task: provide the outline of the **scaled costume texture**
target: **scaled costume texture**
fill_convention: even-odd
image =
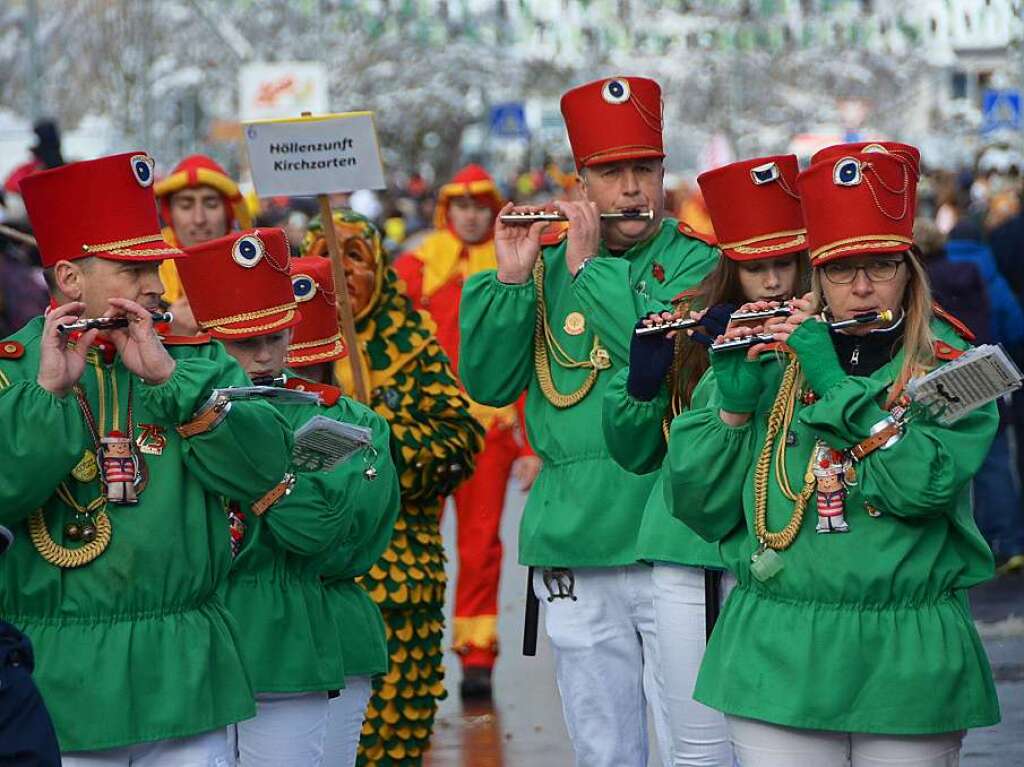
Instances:
[[[386,628],[390,663],[387,673],[376,678],[359,749],[358,765],[419,765],[428,746],[438,699],[445,696],[442,661],[443,607],[446,577],[439,521],[445,497],[471,472],[482,443],[483,430],[469,413],[468,404],[456,384],[446,356],[433,335],[433,322],[413,309],[394,271],[384,266],[379,234],[368,220],[352,212],[336,213],[334,219],[341,238],[359,237],[368,243],[377,259],[378,287],[369,307],[357,313],[356,326],[361,346],[357,362],[362,365],[371,393],[371,407],[390,424],[402,500],[389,547],[361,582],[382,611]],[[352,378],[347,357],[336,364],[336,374],[343,391],[352,391]],[[318,222],[313,222],[304,247],[308,251],[320,236]]]
[[[470,401],[470,411],[486,432],[484,449],[478,459],[476,473],[454,493],[458,541],[459,571],[455,597],[453,647],[465,666],[492,667],[498,652],[497,615],[498,590],[502,551],[499,531],[506,490],[514,461],[522,455],[533,455],[519,427],[520,418],[515,405],[496,409]],[[415,251],[406,252],[396,260],[395,269],[404,284],[415,309],[429,313],[436,324],[436,336],[456,371],[458,366],[459,328],[458,310],[465,281],[480,271],[497,268],[492,231],[479,243],[462,242],[450,221],[451,199],[465,196],[490,207],[495,216],[502,205],[496,184],[481,166],[471,165],[457,172],[452,181],[441,188],[435,214],[436,230],[429,234]]]

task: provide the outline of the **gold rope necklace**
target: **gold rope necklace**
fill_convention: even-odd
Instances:
[[[799,532],[808,500],[815,491],[816,481],[812,470],[815,451],[813,450],[806,470],[804,486],[797,495],[789,485],[785,467],[786,446],[784,437],[776,450],[775,441],[780,431],[789,428],[793,415],[801,374],[799,363],[795,356],[788,362],[777,394],[769,414],[765,441],[756,464],[754,478],[755,500],[755,534],[762,549],[784,550],[790,546]],[[784,495],[794,502],[794,509],[787,524],[781,531],[772,532],[767,529],[767,506],[768,482],[773,452],[776,456],[776,479]]]
[[[538,260],[533,272],[536,300],[536,315],[534,339],[534,365],[539,386],[546,399],[555,407],[561,409],[572,407],[584,399],[592,389],[600,371],[611,367],[611,361],[607,351],[602,347],[596,333],[588,360],[579,361],[575,359],[565,351],[557,341],[548,323],[544,295],[544,265],[542,256]],[[556,389],[552,376],[550,361],[550,356],[554,357],[556,364],[565,369],[590,369],[587,377],[577,390],[569,394],[563,394]],[[549,356],[549,345],[552,352]]]

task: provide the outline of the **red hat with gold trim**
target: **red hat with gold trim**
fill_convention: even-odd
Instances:
[[[701,174],[697,179],[721,249],[726,257],[736,261],[747,261],[788,255],[807,249],[807,238],[799,196],[796,192],[796,179],[800,171],[796,155],[780,155],[756,158],[730,164]]]
[[[292,259],[290,267],[292,288],[295,299],[301,307],[302,321],[296,326],[292,340],[288,348],[288,364],[293,367],[301,367],[339,359],[346,353],[341,338],[337,314],[335,286],[330,260],[319,256],[308,256]]]
[[[284,231],[278,228],[258,228],[236,233],[202,243],[187,249],[188,258],[178,264],[180,276],[197,322],[204,331],[218,339],[233,340],[275,333],[298,324],[301,318],[293,292],[289,269],[289,244]]]
[[[194,154],[185,158],[172,170],[170,174],[156,183],[154,187],[155,194],[159,201],[161,215],[166,225],[171,226],[171,216],[170,201],[173,194],[184,189],[209,186],[221,194],[227,207],[229,228],[233,218],[237,221],[240,228],[245,229],[252,227],[251,214],[237,184],[218,163],[206,155]]]
[[[577,169],[608,162],[646,158],[663,158],[663,114],[661,89],[657,82],[649,78],[618,76],[596,81],[574,88],[562,96],[561,107]]]
[[[504,202],[493,179],[481,165],[470,164],[458,171],[449,183],[442,186],[439,191],[434,216],[435,228],[442,229],[448,227],[448,210],[451,199],[461,197],[471,197],[491,208],[496,217]]]
[[[829,146],[816,152],[812,157],[810,164],[813,165],[820,161],[840,158],[851,154],[876,152],[892,154],[908,162],[914,170],[915,176],[920,177],[921,154],[919,149],[911,145],[897,142],[883,141],[875,141],[873,142],[859,142]]]
[[[48,268],[63,260],[74,260],[93,256],[120,261],[150,261],[184,257],[184,253],[166,242],[161,234],[153,193],[154,161],[147,153],[133,152],[73,163],[32,174],[21,181],[21,194],[36,237],[43,266]]]
[[[870,152],[851,154],[821,161],[801,173],[797,180],[797,189],[801,198],[812,266],[819,266],[834,260],[864,254],[904,252],[913,244],[913,228],[916,200],[917,179],[908,161],[889,153]]]

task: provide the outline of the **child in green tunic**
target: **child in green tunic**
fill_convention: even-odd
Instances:
[[[692,699],[692,690],[704,649],[706,634],[717,615],[722,563],[716,543],[708,543],[672,516],[665,499],[669,463],[664,461],[669,421],[685,409],[702,409],[716,390],[705,347],[726,328],[730,314],[742,303],[761,300],[776,305],[806,291],[806,241],[800,204],[793,190],[798,170],[795,155],[754,158],[701,174],[698,181],[724,256],[697,288],[678,296],[675,313],[654,314],[637,324],[640,329],[687,317],[700,322],[698,330],[634,336],[630,348],[630,365],[614,377],[603,400],[603,431],[610,454],[620,466],[639,475],[661,470],[647,500],[636,545],[637,560],[653,562],[654,611],[672,743],[671,764],[733,764],[723,716]],[[706,595],[716,602],[705,606]]]
[[[767,321],[763,328],[731,327],[724,338],[741,339],[763,330],[783,344],[782,354],[758,356],[768,346],[711,354],[719,392],[710,407],[685,413],[673,422],[669,448],[672,511],[707,540],[720,540],[726,563],[738,579],[707,649],[695,691],[695,698],[726,713],[738,760],[744,767],[804,763],[829,766],[895,763],[929,766],[955,764],[964,729],[994,724],[1000,717],[990,670],[963,591],[993,575],[992,556],[972,520],[969,481],[982,462],[997,426],[994,406],[981,407],[948,427],[918,416],[901,426],[906,381],[958,355],[967,346],[948,323],[933,314],[926,277],[913,251],[911,241],[916,165],[880,147],[864,153],[845,147],[813,164],[798,180],[811,251],[813,293],[794,301],[792,315]],[[839,332],[823,323],[886,310],[896,318]]]
[[[283,478],[291,449],[291,432],[284,420],[265,402],[206,405],[214,388],[248,383],[244,373],[219,343],[203,338],[176,341],[158,338],[149,312],[158,309],[162,286],[157,273],[160,259],[184,255],[161,240],[151,188],[153,161],[145,154],[126,154],[73,164],[24,179],[21,188],[39,243],[44,265],[52,270],[56,308],[0,344],[0,417],[5,425],[0,450],[8,466],[0,484],[0,522],[15,531],[15,542],[0,564],[0,610],[32,640],[36,654],[35,677],[57,728],[65,765],[103,764],[126,765],[145,754],[149,764],[229,761],[224,726],[253,715],[252,689],[242,660],[239,634],[221,596],[231,562],[223,496],[246,508]],[[135,504],[108,503],[97,446],[112,438],[128,456],[119,469],[133,480]],[[105,314],[121,316],[128,328],[62,333],[57,326]]]
[[[338,389],[292,377],[280,382],[293,329],[300,320],[289,269],[289,247],[281,229],[254,229],[203,243],[188,249],[189,258],[179,265],[179,272],[195,318],[202,328],[220,339],[254,382],[316,393],[320,402],[275,405],[294,431],[318,415],[371,430],[372,448],[365,448],[328,471],[291,470],[287,493],[264,498],[250,510],[228,503],[234,562],[225,593],[226,604],[240,626],[243,653],[256,693],[257,717],[236,725],[233,732],[240,767],[320,765],[328,716],[328,692],[344,687],[345,670],[338,630],[320,575],[325,561],[344,552],[351,555],[354,519],[368,515],[390,520],[397,509],[397,478],[390,458],[388,425],[368,408],[342,396]],[[308,290],[301,305],[310,311]],[[321,283],[328,281],[330,273],[318,276]]]

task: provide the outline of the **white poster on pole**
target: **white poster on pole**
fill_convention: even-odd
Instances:
[[[310,196],[363,189],[383,189],[385,181],[372,112],[355,112],[245,123],[244,129],[253,181],[259,196]]]
[[[317,62],[285,62],[263,63],[244,64],[239,73],[239,113],[241,121],[286,118],[306,112],[323,113],[329,111],[328,96],[328,80],[325,67]]]

